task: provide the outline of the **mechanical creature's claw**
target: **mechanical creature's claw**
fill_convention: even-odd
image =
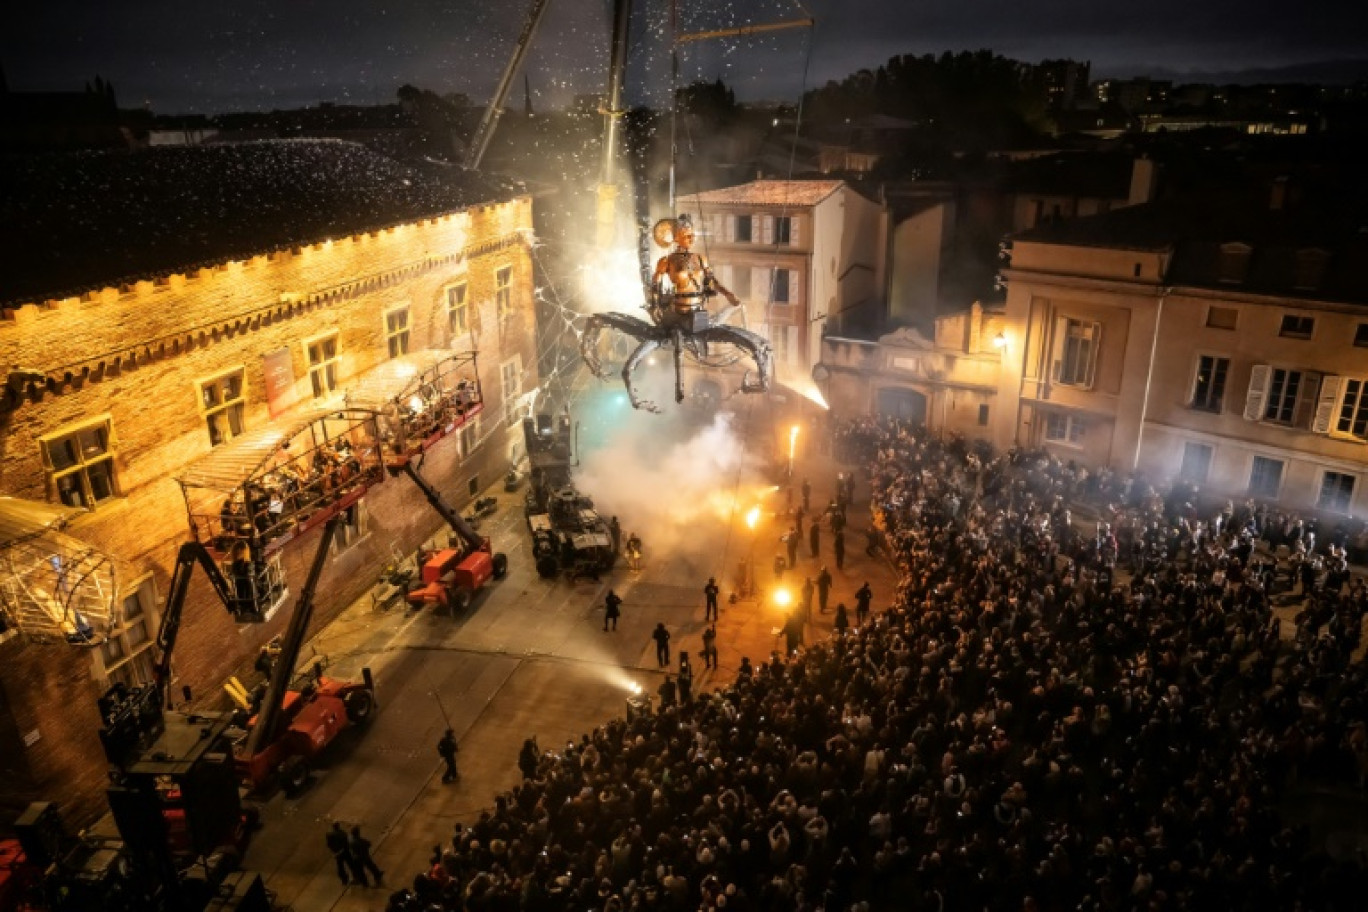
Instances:
[[[772,350],[768,341],[761,336],[743,328],[723,325],[711,327],[697,334],[698,340],[703,343],[710,341],[730,344],[749,353],[755,364],[755,372],[747,371],[742,380],[741,391],[745,393],[758,393],[767,391],[770,385],[772,361]]]
[[[631,315],[615,313],[596,313],[588,316],[580,336],[579,345],[581,356],[593,374],[601,379],[609,379],[609,375],[605,373],[599,353],[599,339],[604,329],[610,329],[643,341],[658,334],[656,327],[650,322]]]
[[[591,314],[587,319],[579,340],[579,348],[582,357],[592,373],[601,379],[609,379],[603,370],[598,351],[598,341],[601,333],[606,324],[599,314]]]
[[[752,371],[748,370],[744,374],[740,389],[744,393],[758,393],[766,391],[769,385],[767,379],[763,373],[756,380]]]
[[[643,360],[662,345],[662,340],[648,336],[642,340],[624,365],[622,372],[622,377],[626,386],[630,402],[634,409],[643,409],[654,412],[659,413],[660,409],[652,402],[640,399],[633,381],[633,376]]]

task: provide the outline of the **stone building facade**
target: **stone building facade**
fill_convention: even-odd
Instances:
[[[1368,518],[1368,280],[1359,267],[1368,251],[1362,226],[1362,198],[1348,186],[1290,188],[1278,180],[1270,186],[1242,187],[1189,198],[1175,198],[1039,227],[1014,236],[1004,272],[1006,303],[938,319],[934,340],[903,330],[871,343],[828,337],[819,371],[834,412],[890,414],[989,441],[997,447],[1043,447],[1062,460],[1142,474],[1160,487],[1180,478],[1212,497],[1261,500],[1359,530]]]
[[[339,401],[350,383],[391,356],[426,349],[476,350],[485,406],[478,420],[430,449],[422,471],[458,507],[502,474],[521,428],[517,419],[537,386],[530,198],[511,188],[474,187],[452,195],[444,185],[396,216],[381,203],[342,226],[314,223],[302,212],[296,243],[214,261],[211,242],[197,268],[157,271],[67,296],[8,305],[0,322],[0,362],[8,376],[0,417],[0,494],[90,508],[67,531],[119,560],[124,622],[104,645],[90,649],[35,643],[12,632],[0,640],[0,813],[10,818],[31,799],[58,800],[70,821],[85,822],[102,810],[105,771],[95,699],[109,683],[147,680],[161,608],[178,546],[188,538],[186,507],[174,476],[217,444],[273,421],[285,422],[320,403]],[[319,589],[313,625],[321,626],[366,591],[392,553],[408,553],[442,525],[416,488],[401,476],[371,488],[328,561]],[[263,624],[238,626],[201,576],[193,581],[175,656],[173,693],[190,686],[196,706],[219,706],[223,680],[249,671],[260,646],[286,627],[288,609]],[[296,593],[319,540],[317,530],[283,547],[280,567]],[[360,192],[318,175],[318,194]]]
[[[702,228],[700,248],[706,251],[720,281],[745,303],[749,327],[767,338],[773,347],[775,374],[780,381],[807,380],[820,357],[823,332],[835,332],[862,313],[882,314],[885,304],[885,269],[888,226],[885,207],[862,196],[846,182],[835,180],[757,180],[743,185],[713,190],[679,198],[680,211],[689,213]]]

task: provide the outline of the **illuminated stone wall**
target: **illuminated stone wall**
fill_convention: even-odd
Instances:
[[[472,476],[484,487],[502,476],[514,433],[502,423],[500,364],[520,356],[523,392],[537,385],[530,199],[518,198],[407,225],[261,256],[70,299],[23,306],[0,320],[0,365],[9,375],[0,407],[0,493],[41,500],[57,498],[40,446],[41,438],[106,415],[112,422],[118,496],[73,524],[72,533],[128,562],[134,574],[152,574],[159,599],[164,598],[176,550],[188,537],[186,510],[173,475],[211,448],[199,396],[199,382],[239,367],[245,371],[247,430],[270,421],[263,358],[284,348],[289,351],[296,411],[312,405],[305,340],[337,330],[339,386],[387,358],[385,312],[400,305],[409,306],[410,348],[477,348],[486,406],[481,423],[482,445],[466,456],[453,436],[430,451],[423,473],[461,507]],[[73,823],[86,823],[103,809],[104,766],[94,702],[105,684],[90,653],[63,646],[35,646],[13,637],[0,647],[0,823],[37,797],[58,800]],[[319,589],[314,625],[324,624],[368,589],[393,545],[408,552],[442,524],[412,484],[401,477],[378,485],[365,497],[371,533],[329,561]],[[202,708],[222,705],[220,685],[230,673],[247,675],[261,644],[285,628],[287,610],[263,625],[238,629],[203,579],[194,580],[175,657],[175,691],[189,684]],[[285,546],[282,564],[296,594],[317,541],[317,531]],[[446,288],[465,281],[472,332],[452,338]],[[495,313],[495,274],[503,266],[512,268],[511,308],[503,320]]]

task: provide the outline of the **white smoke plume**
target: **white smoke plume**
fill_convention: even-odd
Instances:
[[[603,446],[584,453],[582,465],[576,474],[578,488],[592,497],[602,516],[618,516],[625,534],[637,532],[649,553],[689,555],[705,567],[711,565],[719,572],[723,562],[732,560],[750,544],[743,515],[774,490],[763,481],[761,460],[748,449],[732,415],[718,414],[702,426],[665,400],[667,411],[663,416],[637,412],[626,407],[612,419],[611,433]],[[731,555],[724,554],[730,531]]]

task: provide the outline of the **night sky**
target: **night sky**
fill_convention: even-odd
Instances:
[[[530,0],[228,0],[216,4],[166,0],[50,0],[16,5],[0,33],[0,58],[11,90],[76,90],[97,73],[115,83],[121,107],[147,105],[160,114],[299,106],[324,101],[368,104],[393,101],[397,87],[407,82],[440,92],[462,91],[483,103],[509,55]],[[810,62],[808,88],[899,54],[988,47],[1024,61],[1060,56],[1093,61],[1093,76],[1218,74],[1222,79],[1245,71],[1368,58],[1368,18],[1354,0],[1036,0],[1027,4],[997,0],[807,0],[819,26],[811,39],[801,30],[695,46],[681,61],[682,80],[722,77],[744,98],[794,98],[803,86],[803,64]],[[560,106],[576,92],[596,92],[603,86],[611,3],[606,0],[553,0],[526,67],[537,105]],[[636,0],[636,33],[629,82],[632,102],[668,100],[669,73],[664,54],[668,0]],[[682,31],[785,19],[802,15],[792,0],[681,0]]]

